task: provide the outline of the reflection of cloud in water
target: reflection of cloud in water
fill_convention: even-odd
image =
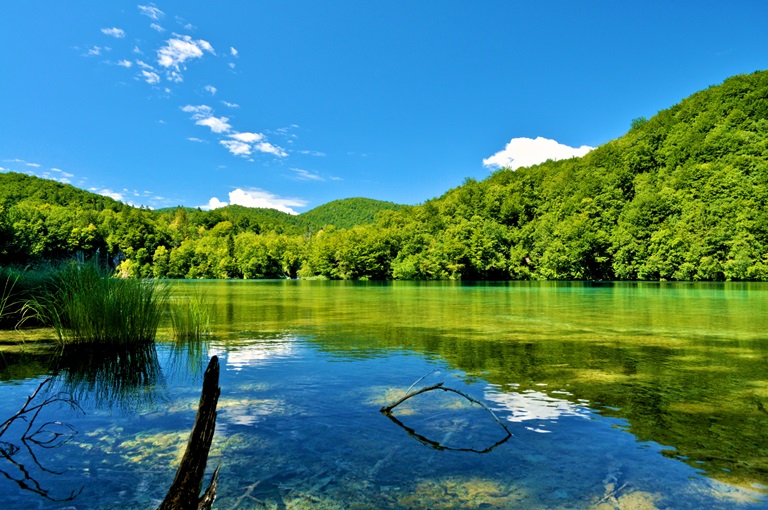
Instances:
[[[236,425],[253,425],[262,420],[267,416],[285,414],[285,403],[279,400],[269,399],[232,398],[228,399],[220,400],[218,408],[227,422]]]
[[[238,346],[224,345],[212,345],[209,349],[208,356],[217,355],[227,370],[241,370],[246,367],[277,359],[292,357],[298,352],[297,339],[293,337],[284,337],[279,339],[261,340],[244,340]]]
[[[575,404],[567,400],[551,396],[541,391],[533,390],[525,390],[521,392],[503,393],[493,386],[488,386],[485,392],[485,398],[499,405],[496,409],[510,413],[505,418],[512,422],[524,422],[534,420],[542,420],[555,421],[564,416],[590,417],[591,411],[586,407]],[[542,433],[549,433],[539,425],[538,427],[526,427],[530,430]],[[552,392],[570,396],[569,392],[562,391]]]

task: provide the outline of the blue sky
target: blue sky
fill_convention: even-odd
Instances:
[[[472,178],[483,179],[497,165],[528,165],[547,158],[570,157],[625,134],[633,117],[651,116],[695,92],[737,74],[768,69],[768,1],[646,1],[640,2],[510,1],[247,1],[70,2],[32,1],[0,3],[0,168],[57,179],[134,204],[157,208],[177,205],[215,207],[229,202],[301,212],[335,199],[360,196],[416,205]]]

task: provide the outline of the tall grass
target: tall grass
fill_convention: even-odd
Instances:
[[[213,311],[213,303],[204,296],[200,291],[188,297],[171,303],[170,309],[171,331],[173,339],[177,341],[190,340],[200,340],[211,332],[211,322]]]
[[[6,267],[0,268],[0,329],[13,329],[22,324],[26,326],[42,326],[37,316],[30,316],[24,317],[24,312],[29,308],[24,306],[27,302],[43,295],[51,290],[55,282],[55,278],[59,271],[57,267],[51,264],[45,264],[32,268]]]
[[[3,274],[0,274],[0,281],[2,284],[2,288],[0,288],[0,325],[6,320],[6,315],[10,315],[11,308],[14,304],[13,299],[14,294],[13,290],[18,280],[18,276],[10,273]]]
[[[54,328],[61,344],[101,344],[107,346],[125,346],[154,340],[168,294],[167,288],[158,282],[115,278],[110,271],[94,261],[74,261],[63,266],[55,275],[53,284],[39,295],[32,298],[25,306],[29,315]]]

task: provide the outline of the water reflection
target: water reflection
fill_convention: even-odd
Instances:
[[[250,494],[274,507],[383,507],[398,508],[481,507],[587,507],[598,505],[686,508],[766,508],[767,500],[756,493],[768,484],[768,343],[767,286],[632,284],[599,285],[519,283],[466,285],[455,283],[335,284],[331,282],[192,282],[214,296],[218,309],[215,340],[178,348],[179,378],[171,378],[165,356],[169,348],[158,345],[165,375],[156,377],[159,386],[168,385],[172,403],[150,412],[110,420],[107,413],[90,413],[86,420],[100,421],[90,437],[81,426],[82,466],[100,474],[98,492],[108,483],[111,494],[130,493],[132,507],[150,507],[146,487],[163,485],[151,467],[172,463],[177,446],[185,443],[198,396],[183,373],[188,361],[219,353],[224,368],[215,454],[223,459],[220,507],[234,508],[247,487],[256,487]],[[483,456],[425,447],[379,416],[380,398],[403,388],[402,382],[435,367],[456,375],[451,384],[485,398],[516,436]],[[462,435],[450,431],[480,433],[482,416],[470,419],[471,410],[436,405],[429,413],[398,414],[398,419],[424,438],[442,446],[463,448]],[[78,507],[100,507],[99,495],[81,495]],[[109,505],[118,507],[124,501],[115,495]],[[0,387],[12,394],[15,381]]]
[[[62,408],[68,408],[73,411],[83,412],[77,401],[69,394],[62,392],[50,393],[51,378],[46,378],[28,398],[19,411],[0,424],[0,458],[8,462],[0,463],[0,473],[23,490],[29,491],[53,502],[61,502],[72,501],[82,492],[83,488],[71,490],[65,495],[59,495],[50,486],[55,484],[51,478],[65,473],[46,466],[46,451],[59,448],[70,442],[78,432],[73,426],[53,417],[54,413],[60,414]]]
[[[394,350],[404,350],[446,360],[450,366],[499,386],[507,393],[539,392],[560,398],[536,385],[563,389],[573,394],[561,400],[589,402],[599,412],[624,420],[640,440],[669,445],[689,464],[729,483],[768,485],[768,415],[760,410],[768,407],[768,344],[764,337],[768,327],[768,284],[670,283],[513,282],[466,284],[454,282],[423,283],[397,282],[386,284],[281,281],[258,283],[205,283],[231,315],[231,322],[221,325],[221,336],[235,342],[243,329],[303,336],[337,359],[358,359]]]
[[[419,433],[414,429],[406,425],[391,413],[384,413],[391,421],[403,429],[410,436],[422,444],[439,451],[472,452],[470,453],[484,454],[489,453],[501,445],[507,442],[512,436],[509,432],[501,439],[494,443],[482,449],[470,446],[464,447],[442,444],[438,441],[427,437]]]
[[[563,417],[570,416],[589,418],[593,412],[587,405],[587,401],[583,401],[579,404],[575,404],[563,398],[559,398],[538,390],[530,389],[519,392],[504,393],[500,391],[498,386],[490,385],[485,390],[485,399],[498,404],[498,410],[503,410],[508,421],[517,423],[534,422],[541,422],[525,427],[529,430],[540,433],[548,433],[552,432],[546,429],[546,422],[554,422]],[[572,396],[569,392],[557,391],[551,393],[566,396]]]
[[[227,370],[241,371],[244,367],[252,366],[272,361],[288,358],[296,353],[298,339],[294,336],[271,335],[245,331],[240,333],[244,338],[237,343],[223,344],[213,343],[208,351],[207,356],[219,356]]]
[[[67,345],[63,350],[58,362],[55,379],[60,383],[63,390],[73,395],[75,399],[83,403],[89,402],[96,406],[109,409],[117,408],[123,411],[136,412],[155,407],[163,398],[164,377],[161,370],[154,342],[124,347],[101,348],[88,345]]]

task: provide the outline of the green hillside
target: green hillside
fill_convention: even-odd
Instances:
[[[306,228],[315,231],[327,226],[332,225],[338,228],[350,228],[356,225],[373,224],[376,214],[384,210],[397,210],[402,208],[403,206],[390,202],[358,197],[331,201],[299,215],[298,222]]]
[[[29,203],[48,204],[52,206],[62,206],[79,205],[84,208],[98,210],[109,209],[118,210],[126,206],[111,198],[86,191],[71,185],[19,173],[9,172],[0,174],[0,206],[7,208],[22,201]]]
[[[361,198],[333,201],[296,217],[273,210],[231,206],[207,212],[184,208],[155,211],[137,209],[73,187],[14,173],[0,174],[0,264],[23,264],[66,257],[80,251],[107,254],[125,276],[145,277],[270,278],[290,276],[354,279],[600,279],[681,280],[768,280],[768,71],[728,78],[723,84],[701,91],[648,119],[636,119],[627,134],[598,148],[581,158],[545,163],[527,168],[498,170],[482,181],[467,179],[464,184],[422,205],[409,207]]]
[[[481,182],[468,179],[465,184],[423,205],[380,217],[368,247],[377,245],[376,254],[366,253],[365,257],[376,260],[368,274],[399,278],[534,279],[768,280],[768,133],[768,71],[727,79],[723,84],[700,92],[648,120],[637,119],[627,134],[592,151],[584,157],[538,165],[513,171],[503,168]],[[329,271],[329,260],[320,260],[313,270],[330,277],[343,277],[348,274],[343,257],[337,257]],[[366,274],[360,267],[351,274]]]

